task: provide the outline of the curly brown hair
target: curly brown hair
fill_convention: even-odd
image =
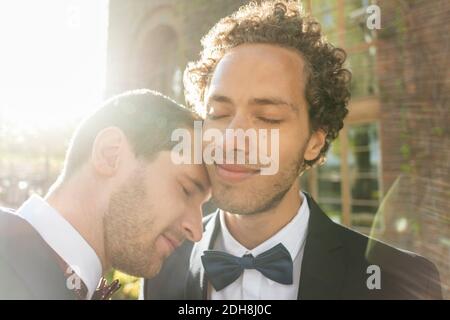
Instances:
[[[272,44],[287,48],[295,49],[305,60],[305,74],[306,78],[305,97],[309,106],[309,118],[312,132],[320,129],[326,132],[326,141],[318,157],[312,160],[305,160],[303,170],[325,161],[325,155],[332,141],[337,137],[338,133],[343,126],[343,120],[348,113],[347,106],[350,96],[350,87],[351,73],[343,67],[346,57],[345,51],[334,46],[326,40],[322,33],[320,24],[313,18],[303,12],[301,5],[294,1],[284,0],[282,1],[265,1],[261,3],[251,2],[232,14],[220,20],[202,39],[202,45],[203,49],[199,60],[188,64],[184,74],[185,93],[187,104],[198,111],[203,110],[204,94],[217,64],[229,49],[247,43],[259,43]]]

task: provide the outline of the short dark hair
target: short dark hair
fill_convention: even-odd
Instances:
[[[200,119],[195,113],[157,92],[145,89],[140,89],[123,93],[108,100],[92,114],[83,120],[74,134],[67,152],[63,174],[63,179],[68,178],[82,166],[90,157],[94,141],[98,133],[103,129],[109,127],[117,127],[122,130],[133,149],[137,157],[142,157],[150,161],[161,151],[170,149],[177,144],[177,141],[171,141],[171,133],[178,128],[193,128],[194,121]]]
[[[304,161],[304,170],[316,163],[321,163],[332,141],[337,137],[338,133],[343,126],[343,120],[348,113],[347,106],[350,96],[351,72],[343,67],[346,57],[345,51],[332,45],[322,34],[320,25],[315,19],[304,13],[300,4],[296,1],[282,0],[276,1],[251,2],[230,15],[222,19],[203,37],[201,57],[198,61],[189,63],[184,74],[185,93],[188,106],[198,109],[202,107],[205,93],[216,66],[229,49],[248,43],[262,43],[275,45],[296,50],[305,59],[306,80],[305,91],[312,131],[323,129],[327,133],[325,144],[316,159]]]

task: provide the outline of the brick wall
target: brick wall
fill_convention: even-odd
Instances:
[[[450,299],[450,159],[449,108],[450,82],[449,35],[448,26],[450,15],[450,2],[444,0],[422,1],[401,1],[383,0],[377,2],[381,9],[382,29],[379,34],[377,70],[379,80],[381,107],[381,121],[382,175],[386,191],[402,173],[404,177],[396,201],[401,201],[403,209],[407,205],[410,210],[400,210],[395,214],[386,214],[390,217],[386,223],[392,228],[382,237],[389,242],[401,246],[420,253],[432,259],[439,267],[446,297]],[[408,232],[398,232],[395,227],[402,217],[407,216],[410,221],[415,221],[415,226],[409,226]]]

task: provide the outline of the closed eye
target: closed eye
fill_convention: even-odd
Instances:
[[[217,120],[223,118],[228,116],[226,115],[220,115],[208,114],[207,117],[210,120]]]
[[[258,117],[258,119],[264,122],[272,124],[278,124],[282,122],[284,120],[271,119],[262,117]]]
[[[181,186],[182,190],[185,195],[189,197],[190,195],[191,197],[191,192],[186,188],[182,185]]]

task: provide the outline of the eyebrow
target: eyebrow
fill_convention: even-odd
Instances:
[[[290,103],[287,102],[279,98],[273,97],[263,97],[261,98],[254,98],[250,99],[249,103],[252,105],[257,105],[262,106],[267,105],[282,106],[284,105],[290,107],[293,112],[298,113],[298,109],[294,104]],[[208,99],[208,103],[212,101],[230,104],[234,105],[234,103],[232,99],[224,95],[220,94],[212,94]]]
[[[264,105],[271,105],[280,106],[284,105],[289,107],[296,113],[298,113],[298,109],[294,104],[290,103],[287,102],[279,98],[273,97],[265,97],[261,98],[254,98],[250,100],[250,104],[263,106]]]
[[[210,96],[207,101],[209,103],[211,101],[221,102],[223,103],[234,104],[231,98],[228,97],[224,95],[218,94],[214,94]]]

